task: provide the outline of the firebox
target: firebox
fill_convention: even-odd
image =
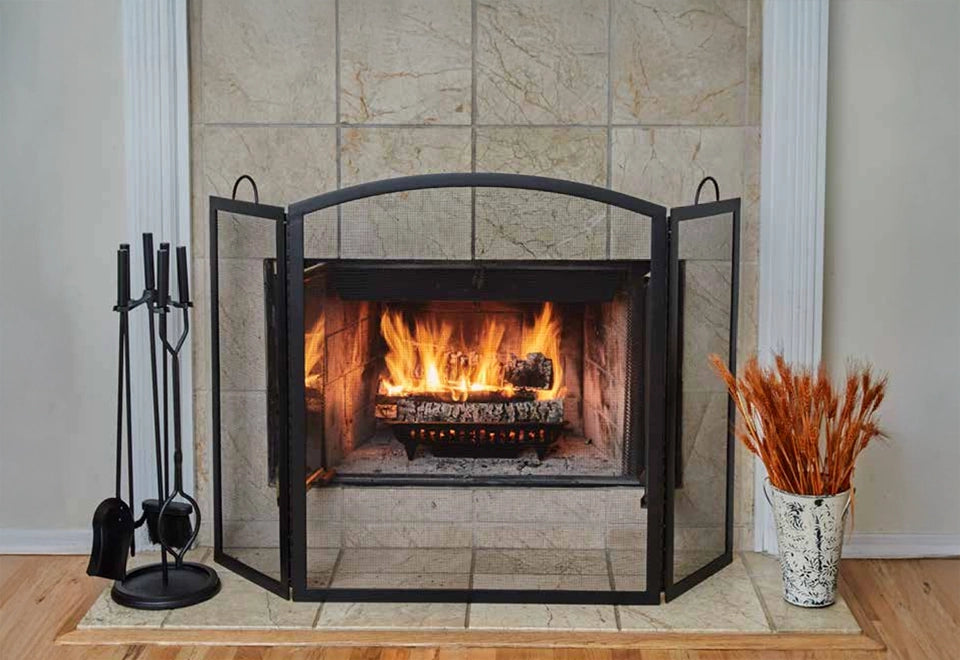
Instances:
[[[212,424],[215,560],[275,593],[298,600],[380,600],[653,604],[674,597],[732,561],[733,409],[721,383],[710,376],[706,356],[718,352],[735,365],[740,199],[717,200],[693,205],[671,210],[635,197],[575,182],[521,175],[469,173],[390,179],[330,192],[281,209],[254,201],[210,198]]]
[[[305,441],[307,470],[314,475],[319,469],[337,484],[464,485],[535,483],[557,486],[584,482],[640,486],[641,467],[634,437],[642,419],[638,375],[642,369],[643,305],[648,262],[522,263],[335,261],[307,260],[304,279]]]

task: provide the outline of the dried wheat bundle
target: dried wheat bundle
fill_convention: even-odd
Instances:
[[[843,393],[835,389],[823,365],[814,374],[811,369],[791,367],[781,355],[775,356],[775,364],[769,368],[761,368],[755,356],[748,361],[739,378],[730,373],[721,357],[712,354],[709,361],[724,381],[741,415],[738,435],[749,450],[760,457],[774,486],[788,492],[807,495],[831,495],[849,490],[856,459],[872,439],[883,435],[875,420],[876,412],[884,397],[887,383],[886,377],[875,377],[869,366],[853,367],[848,370]]]

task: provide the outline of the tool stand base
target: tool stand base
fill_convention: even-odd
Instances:
[[[167,568],[167,582],[163,581],[162,567],[160,563],[146,565],[129,572],[122,581],[116,581],[111,591],[112,599],[121,605],[137,609],[153,610],[181,608],[203,602],[213,597],[220,591],[221,585],[219,577],[214,569],[202,564],[185,562],[178,568],[170,561]]]

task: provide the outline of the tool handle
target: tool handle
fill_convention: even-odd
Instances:
[[[189,303],[189,293],[187,263],[187,255],[185,246],[180,246],[176,248],[179,297],[181,303]]]
[[[169,269],[170,265],[169,254],[169,243],[161,243],[158,253],[158,276],[157,303],[159,307],[166,307],[168,302],[169,294]]]
[[[155,283],[153,233],[144,233],[142,236],[144,260],[144,276],[145,288],[149,290],[155,289]]]
[[[117,306],[124,306],[128,304],[130,299],[130,252],[128,244],[121,244],[117,252],[118,264],[118,278],[117,301]]]

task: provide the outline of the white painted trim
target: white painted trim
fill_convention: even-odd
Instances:
[[[141,233],[152,232],[156,246],[165,241],[175,245],[185,245],[191,254],[189,119],[188,25],[186,0],[123,0],[122,12],[128,240],[133,252],[133,290],[138,293],[143,287]],[[131,364],[134,387],[133,411],[135,430],[135,501],[156,496],[152,402],[149,385],[149,343],[146,318],[140,312],[132,322]],[[183,381],[182,419],[184,487],[192,493],[194,480],[192,354],[189,335],[181,353],[181,369]],[[137,540],[146,544],[145,528],[140,530]],[[172,331],[179,331],[179,320],[171,319]]]
[[[782,351],[790,361],[814,365],[820,361],[822,332],[824,207],[826,154],[826,110],[829,0],[808,0],[804,2],[767,2],[763,12],[762,120],[758,324],[758,350],[761,360],[768,359],[774,351]],[[760,464],[755,472],[754,500],[755,550],[776,553],[775,528],[762,488],[766,472]]]
[[[0,532],[0,554],[86,554],[90,552],[93,534],[91,529],[34,529],[2,528]]]
[[[844,544],[843,557],[848,558],[905,558],[928,557],[951,557],[960,556],[960,534],[906,534],[884,533],[866,533],[854,532]]]

